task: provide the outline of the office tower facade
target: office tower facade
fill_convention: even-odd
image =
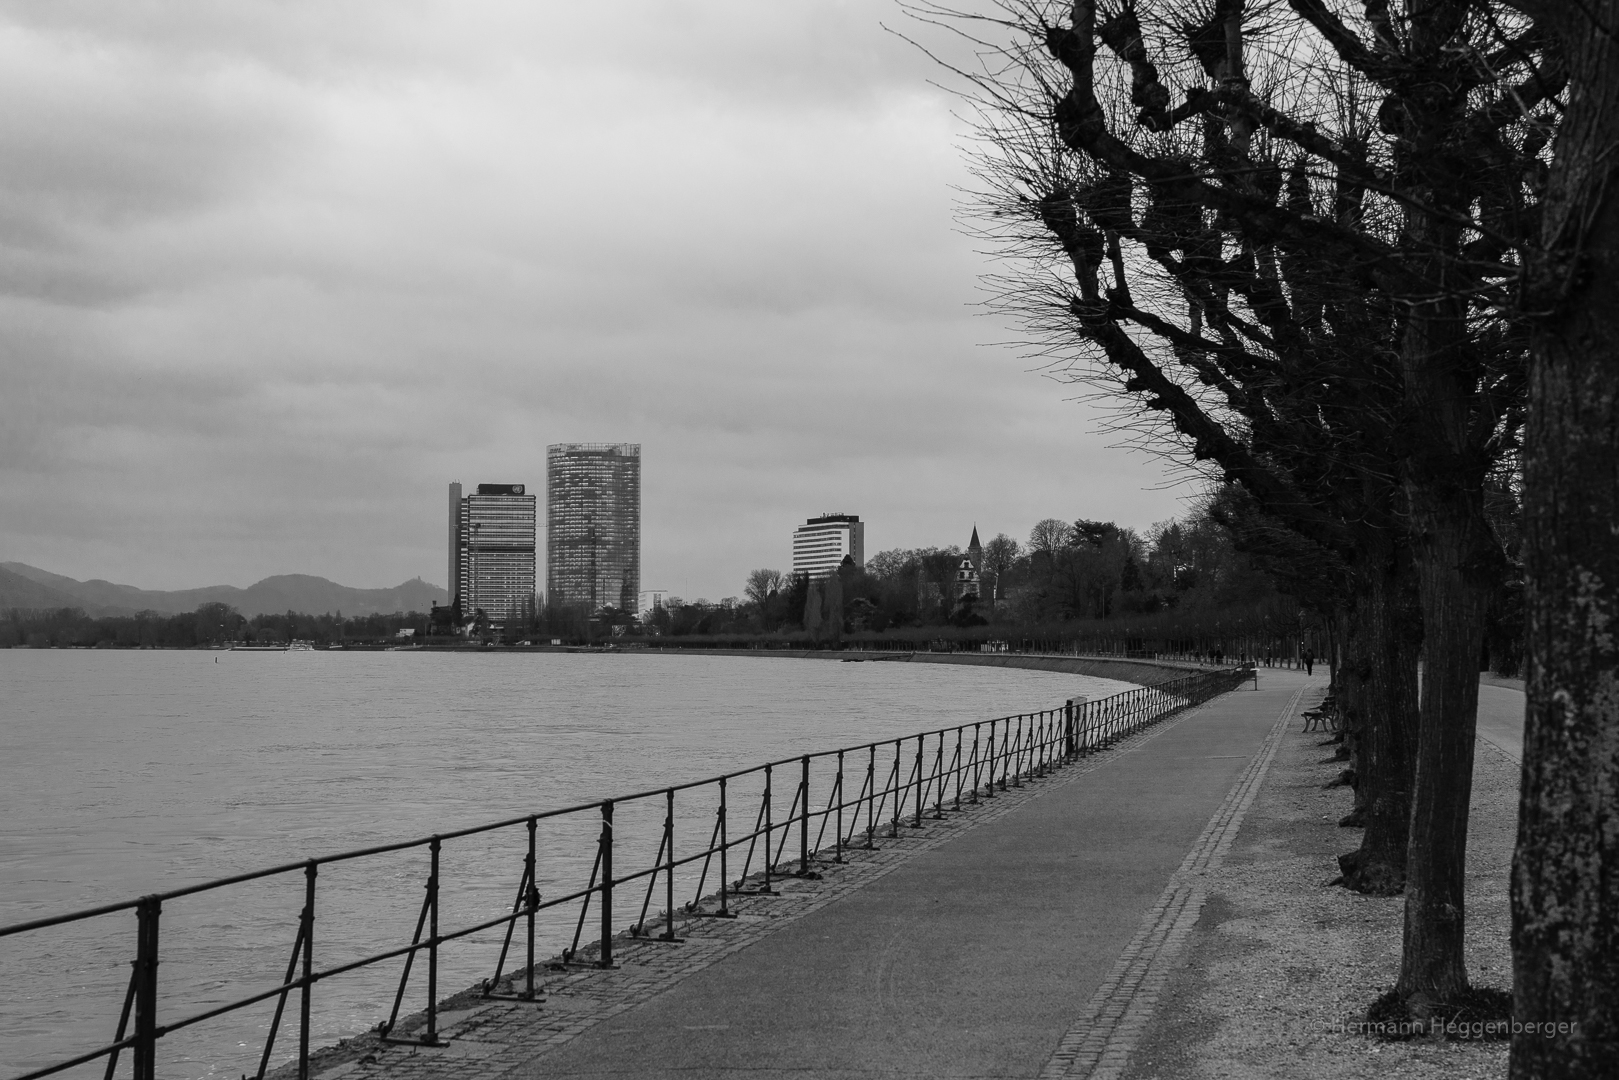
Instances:
[[[448,568],[446,580],[446,586],[452,605],[460,594],[461,578],[461,518],[463,494],[462,484],[453,481],[449,486],[448,547]]]
[[[641,505],[641,449],[639,444],[576,443],[549,445],[547,464],[547,594],[550,603],[585,606],[593,613],[609,605],[624,611],[636,611],[640,590]]]
[[[864,524],[857,515],[827,514],[809,520],[793,534],[792,570],[794,574],[807,574],[813,578],[824,577],[834,572],[847,555],[856,566],[864,566]]]
[[[464,617],[481,609],[492,622],[507,624],[521,618],[534,602],[536,580],[537,500],[522,484],[479,484],[475,493],[461,496],[461,484],[450,484],[452,604],[458,597]]]

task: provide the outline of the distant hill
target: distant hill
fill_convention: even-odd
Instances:
[[[0,564],[0,610],[15,608],[54,608],[83,606],[81,602],[72,595],[53,588],[31,577],[14,572],[9,568],[17,564]]]
[[[417,577],[390,589],[354,589],[311,575],[280,575],[268,577],[244,589],[231,586],[216,586],[174,591],[146,590],[98,579],[80,581],[20,563],[0,563],[0,609],[13,608],[81,607],[90,615],[121,615],[146,610],[168,613],[189,612],[208,602],[226,603],[247,616],[291,610],[308,614],[342,613],[346,615],[388,614],[398,611],[426,611],[435,603],[448,603],[448,592]]]

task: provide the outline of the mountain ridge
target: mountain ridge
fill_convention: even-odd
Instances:
[[[0,564],[0,609],[79,607],[92,616],[132,615],[140,611],[176,614],[193,611],[204,603],[226,603],[246,616],[291,611],[307,614],[369,615],[428,609],[435,603],[448,603],[447,591],[417,577],[388,589],[354,589],[314,575],[288,574],[269,576],[245,588],[223,585],[180,590],[146,590],[101,579],[81,581],[18,562],[4,562]]]

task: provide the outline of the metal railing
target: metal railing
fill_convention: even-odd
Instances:
[[[536,1002],[536,921],[543,913],[577,907],[570,938],[555,966],[613,966],[616,934],[677,943],[677,916],[733,918],[733,897],[775,894],[774,883],[785,875],[814,878],[816,862],[840,863],[845,850],[903,838],[906,830],[1034,781],[1159,719],[1236,687],[1253,675],[1249,670],[1222,668],[1095,700],[1074,699],[1063,706],[786,759],[710,778],[244,873],[131,900],[0,927],[0,939],[132,910],[136,916],[135,955],[112,1042],[9,1079],[33,1080],[105,1058],[105,1080],[112,1080],[123,1050],[133,1052],[133,1080],[155,1080],[157,1046],[163,1037],[260,1002],[276,1002],[255,1075],[264,1080],[290,1000],[296,994],[299,1078],[309,1077],[312,996],[317,983],[348,972],[398,959],[403,964],[389,1017],[374,1029],[386,1041],[438,1047],[439,955],[445,945],[494,928],[505,928],[493,975],[482,983],[482,996]],[[285,973],[273,987],[164,1022],[158,1018],[159,937],[165,903],[246,882],[302,873],[303,901]],[[317,884],[323,867],[411,849],[426,849],[428,865],[422,901],[410,943],[319,969],[315,962]],[[439,926],[441,852],[450,841],[521,828],[521,870],[511,909],[453,930]],[[540,893],[540,831],[550,823],[581,818],[596,822],[595,854],[588,880],[547,898]],[[614,859],[626,846],[615,834],[615,815],[637,804],[663,810],[655,855],[627,868]],[[405,1035],[399,1016],[420,954],[425,954],[426,1010]],[[707,840],[684,852],[676,848],[677,828],[713,815]],[[518,926],[525,936],[521,975],[505,971]],[[647,920],[661,881],[663,930]],[[619,890],[645,881],[637,915],[633,895],[627,907]],[[677,876],[685,873],[692,900],[677,904]],[[734,831],[732,811],[739,802],[745,806],[742,831]],[[585,930],[594,907],[597,924],[587,939]],[[740,871],[730,875],[735,853],[742,853]],[[783,859],[795,837],[795,857]]]

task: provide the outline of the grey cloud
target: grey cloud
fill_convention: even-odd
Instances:
[[[646,448],[646,581],[717,597],[736,593],[752,565],[780,565],[794,520],[831,507],[864,514],[875,546],[960,542],[964,524],[1019,534],[1041,516],[1098,516],[1140,525],[1175,513],[1174,496],[1148,491],[1159,465],[1111,452],[1090,417],[1009,350],[979,347],[1007,331],[974,316],[981,259],[953,226],[953,186],[966,182],[947,99],[926,85],[927,65],[876,23],[893,9],[868,3],[499,4],[401,3],[0,3],[0,138],[0,482],[0,557],[155,588],[250,582],[272,572],[308,572],[358,586],[386,586],[419,574],[438,580],[444,483],[501,478],[543,484],[545,444],[573,440],[639,440]]]

